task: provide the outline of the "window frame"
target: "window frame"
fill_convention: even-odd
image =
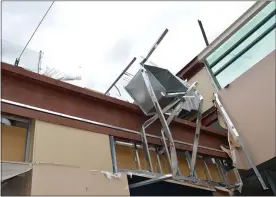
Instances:
[[[276,17],[276,8],[275,8],[256,25],[243,36],[234,44],[223,53],[215,60],[210,64],[209,64],[207,59],[219,48],[223,45],[221,44],[214,49],[207,57],[206,55],[204,62],[212,77],[218,89],[219,90],[223,89],[218,81],[217,76],[227,68],[234,62],[237,60],[249,50],[253,47],[264,38],[271,32],[276,28],[276,22],[268,28],[256,38],[237,54],[228,61],[216,71],[215,72],[211,69],[213,68],[228,55],[244,42],[254,33],[260,29],[265,23],[269,21],[272,17]],[[255,18],[260,12],[272,4],[269,4],[274,2],[272,1],[269,3],[264,7],[252,16],[251,20]],[[238,30],[233,34],[228,38],[228,39],[224,41],[224,43],[229,41],[240,30]],[[248,22],[242,25],[246,25],[249,21],[247,21]],[[231,82],[227,83],[230,84]]]

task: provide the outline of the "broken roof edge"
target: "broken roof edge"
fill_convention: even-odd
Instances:
[[[57,88],[64,91],[72,91],[76,93],[84,95],[90,99],[95,99],[102,102],[109,103],[110,105],[129,110],[136,113],[140,115],[144,115],[143,113],[137,105],[130,103],[99,93],[83,88],[64,82],[45,76],[32,72],[20,67],[16,67],[12,65],[5,63],[1,62],[1,70],[2,76],[7,74],[18,77],[27,78],[31,80],[35,80],[39,84],[49,85],[52,87]],[[202,126],[201,128],[203,132],[207,132],[209,134],[216,135],[219,137],[226,137],[228,134],[223,131],[209,128],[209,127]],[[173,122],[193,129],[197,125],[193,122],[189,121],[178,118],[175,118]],[[2,99],[5,99],[5,94],[2,90]],[[25,104],[27,103],[22,103]]]
[[[110,103],[119,105],[123,107],[131,108],[139,113],[140,111],[139,107],[133,104],[126,102],[120,100],[109,96],[104,95],[104,94],[97,91],[95,91],[89,88],[84,88],[71,84],[58,80],[39,74],[28,70],[22,67],[16,67],[12,65],[7,63],[1,62],[1,69],[2,73],[7,72],[9,72],[15,75],[26,77],[32,80],[35,80],[48,85],[65,89],[71,91],[77,92],[90,97],[96,99]]]
[[[183,79],[189,78],[193,76],[203,68],[204,66],[203,60],[211,53],[216,49],[235,33],[239,30],[239,28],[249,21],[252,18],[263,8],[271,1],[257,1],[237,19],[225,30],[214,40],[206,47],[194,58],[179,71],[179,72],[175,75],[180,77]]]

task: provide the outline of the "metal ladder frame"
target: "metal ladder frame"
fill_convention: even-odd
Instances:
[[[154,172],[150,156],[146,134],[145,129],[152,124],[155,120],[159,119],[161,123],[162,129],[161,128],[162,141],[164,145],[165,152],[169,162],[171,171],[172,174],[157,178],[151,181],[143,181],[137,185],[143,185],[164,180],[166,179],[170,179],[177,175],[179,171],[177,155],[175,146],[173,138],[170,130],[169,125],[175,116],[178,116],[184,103],[184,99],[186,94],[194,90],[196,96],[199,98],[199,105],[196,124],[196,130],[194,139],[192,156],[191,163],[190,175],[193,179],[195,175],[195,164],[196,162],[198,145],[200,132],[203,98],[194,88],[197,83],[195,83],[188,87],[187,91],[183,93],[179,93],[182,97],[177,99],[167,106],[162,110],[159,104],[150,81],[147,71],[144,66],[148,59],[160,43],[169,30],[165,28],[165,30],[151,49],[147,56],[142,60],[140,69],[149,94],[156,110],[156,114],[148,120],[142,125],[140,133],[145,154],[146,160],[148,163],[150,171]],[[166,121],[164,113],[176,105],[177,104],[173,111],[170,115]],[[169,147],[168,149],[167,139],[169,142]],[[168,94],[167,96],[172,96]]]
[[[222,115],[226,123],[228,128],[228,132],[231,132],[235,137],[237,141],[240,145],[246,157],[252,168],[260,183],[263,189],[265,190],[269,189],[266,185],[259,171],[256,167],[253,161],[250,156],[250,155],[245,146],[239,134],[233,124],[220,101],[217,93],[214,93],[215,99],[215,101],[217,105],[217,107]]]

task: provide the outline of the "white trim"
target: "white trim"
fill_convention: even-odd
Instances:
[[[90,120],[78,117],[65,114],[41,108],[12,101],[4,99],[1,99],[1,102],[4,103],[17,106],[20,107],[29,109],[57,116],[70,119],[88,123],[100,126],[117,130],[140,135],[140,132],[131,129],[123,128],[116,126],[100,122]],[[204,149],[219,152],[223,152],[224,154],[224,151],[217,149],[204,146],[198,145],[198,147]],[[194,144],[186,142],[177,140],[174,140],[175,143],[182,144],[190,146],[194,146],[192,145]],[[146,134],[146,136],[151,137],[157,139],[161,139],[161,137],[159,136],[154,135],[150,134]]]

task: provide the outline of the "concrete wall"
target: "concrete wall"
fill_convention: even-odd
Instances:
[[[201,70],[194,76],[190,79],[188,80],[189,84],[191,84],[197,81],[198,83],[197,89],[199,92],[203,97],[203,112],[204,112],[213,106],[212,100],[213,92],[214,94],[214,89],[212,85],[211,80],[206,69],[204,68]]]
[[[53,124],[41,121],[36,121],[35,126],[33,161],[36,162],[54,163],[80,167],[84,168],[100,170],[112,170],[112,162],[109,141],[109,136],[103,134],[95,133],[83,130],[68,127],[60,125]]]
[[[129,197],[128,183],[126,175],[122,174],[121,178],[110,180],[103,174],[99,171],[90,171],[86,169],[76,167],[72,167],[60,165],[48,164],[38,164],[33,166],[33,175],[31,195],[91,195],[128,195]]]
[[[100,171],[105,171],[112,172],[112,162],[109,141],[109,136],[107,135],[77,129],[36,120],[35,125],[35,129],[33,153],[33,162],[35,163],[33,167],[32,186],[31,194],[34,195],[129,195],[127,177],[123,175],[120,179],[111,181]]]
[[[275,54],[275,50],[231,83],[229,87],[220,91],[219,94],[220,99],[228,114],[244,142],[256,165],[260,164],[274,157],[276,148],[275,143],[276,136],[275,135],[275,67],[276,61]],[[244,166],[242,165],[238,168],[245,169],[249,169],[248,165]]]

